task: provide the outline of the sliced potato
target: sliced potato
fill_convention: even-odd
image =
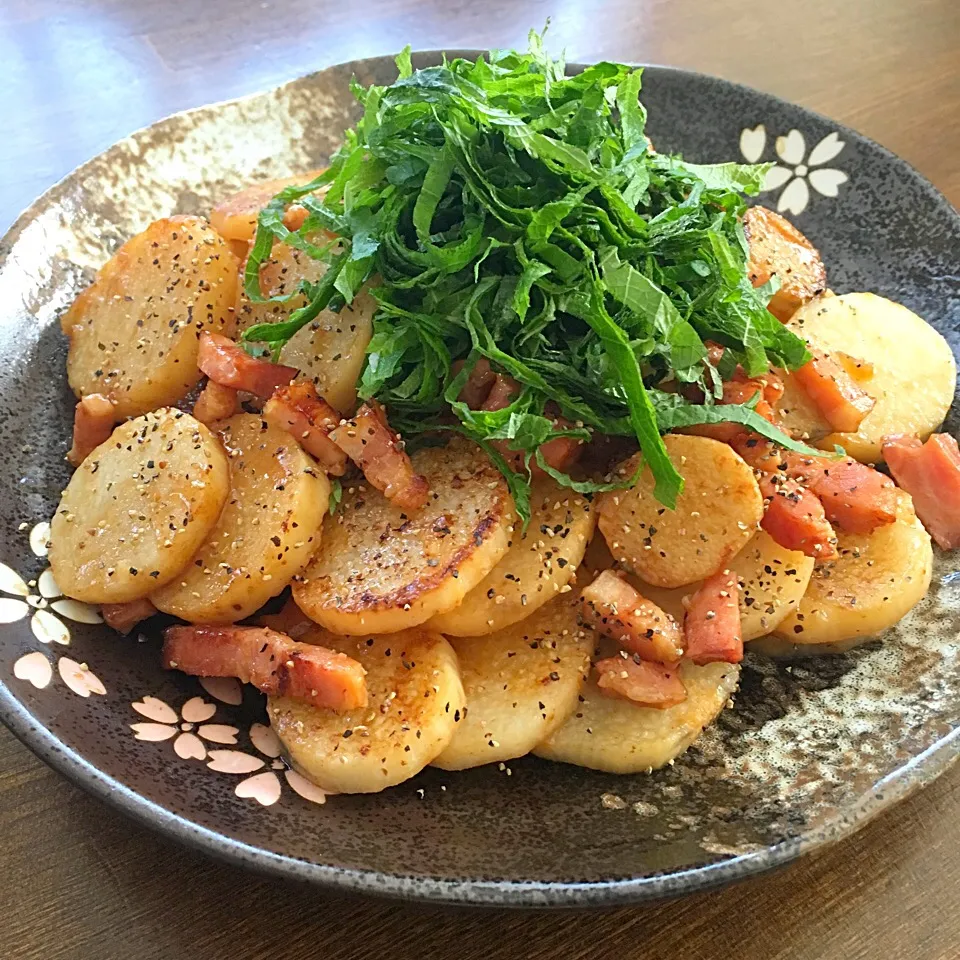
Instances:
[[[767,308],[782,321],[786,321],[798,307],[824,291],[826,287],[826,271],[818,251],[802,233],[781,215],[761,206],[754,206],[747,211],[743,219],[743,229],[749,245],[748,273],[753,286],[760,286],[775,276],[780,280],[780,287],[770,300]]]
[[[330,483],[314,462],[286,432],[269,425],[257,415],[239,414],[222,423],[220,435],[230,457],[231,475],[230,493],[216,526],[182,574],[150,597],[158,609],[194,623],[230,623],[248,617],[279,592],[301,571],[320,542],[321,528],[329,503]]]
[[[91,452],[71,478],[51,525],[50,564],[57,583],[67,596],[93,603],[123,603],[144,597],[179,574],[215,525],[230,489],[230,468],[219,441],[200,422],[178,410],[163,409],[117,426],[110,438]]]
[[[896,623],[925,596],[931,580],[933,555],[930,538],[917,518],[909,494],[897,491],[897,521],[880,527],[869,534],[854,535],[838,530],[839,559],[816,567],[804,596],[796,610],[777,627],[775,634],[795,644],[835,644],[858,637],[872,637]]]
[[[317,169],[294,176],[266,181],[248,186],[217,204],[211,213],[210,221],[219,234],[227,240],[248,242],[254,239],[259,213],[273,197],[286,187],[306,184],[321,174],[324,169]],[[306,215],[304,208],[295,204],[288,208],[284,223],[289,230],[299,229]]]
[[[654,481],[649,466],[644,469],[636,485],[631,490],[606,493],[600,496],[598,524],[614,557],[648,583],[671,588],[699,581],[719,571],[746,543],[756,531],[763,512],[763,500],[752,470],[727,444],[702,437],[671,434],[663,438],[669,455],[684,480],[684,490],[678,497],[675,511],[667,508],[654,497]],[[629,476],[635,469],[639,454],[620,467],[621,472]]]
[[[517,525],[513,533],[509,550],[489,574],[465,596],[459,606],[432,619],[429,626],[447,635],[473,637],[496,632],[531,615],[565,588],[574,577],[596,525],[595,512],[587,498],[562,487],[549,477],[534,483],[531,493],[531,520],[525,532]]]
[[[463,597],[494,568],[508,549],[515,519],[512,500],[502,475],[477,445],[458,438],[447,446],[424,448],[412,455],[413,469],[427,478],[431,491],[426,506],[412,514],[402,511],[366,483],[346,488],[336,515],[328,525],[323,545],[292,592],[299,607],[318,623],[340,634],[390,633],[416,626],[459,605]]]
[[[463,721],[465,700],[455,653],[442,635],[419,628],[385,636],[342,638],[316,628],[314,633],[300,637],[301,642],[317,642],[351,656],[365,667],[369,701],[367,708],[343,713],[319,709],[303,701],[282,697],[268,699],[270,721],[298,771],[327,791],[347,793],[375,793],[414,776],[449,744],[458,723]]]
[[[798,310],[787,325],[814,346],[828,353],[839,351],[873,366],[873,376],[859,384],[877,402],[856,433],[829,433],[816,444],[830,450],[839,443],[853,458],[874,464],[882,459],[881,442],[884,436],[894,434],[914,434],[925,440],[940,424],[952,404],[956,381],[956,363],[950,347],[941,334],[906,307],[870,293],[851,293],[836,297],[819,298]],[[785,427],[796,427],[792,417],[785,417]],[[799,406],[799,425],[802,429],[806,421]]]
[[[195,217],[173,217],[153,222],[145,231],[127,241],[99,271],[93,283],[78,296],[61,320],[63,332],[70,338],[67,366],[69,385],[80,398],[92,393],[105,395],[114,403],[117,417],[135,416],[180,401],[200,380],[197,358],[199,336],[204,330],[229,336],[235,331],[238,261],[225,242],[203,219]]]
[[[804,595],[814,568],[814,560],[801,553],[783,548],[764,531],[760,529],[742,550],[730,560],[728,566],[737,574],[740,585],[739,604],[743,639],[747,641],[769,634],[793,611]],[[682,623],[685,610],[682,599],[699,589],[700,582],[671,590],[637,581],[635,585],[642,595],[656,604]]]
[[[589,668],[594,636],[578,624],[576,596],[573,592],[555,598],[526,620],[485,636],[455,638],[450,641],[458,657],[468,708],[449,745],[432,763],[444,769],[457,770],[523,756],[561,725],[576,710],[580,690]]]
[[[532,752],[542,758],[613,773],[627,774],[648,771],[663,766],[684,752],[723,708],[736,689],[739,677],[739,666],[726,663],[714,663],[699,667],[684,661],[680,667],[680,674],[687,691],[687,701],[666,709],[641,706],[627,700],[605,696],[599,691],[594,673],[582,689],[580,705],[566,722]]]
[[[376,309],[376,300],[364,289],[339,313],[326,309],[293,336],[281,350],[280,362],[300,369],[302,376],[312,379],[319,393],[342,414],[352,412],[356,405],[357,383],[363,367],[366,349],[372,335],[372,319]],[[293,247],[277,243],[270,259],[263,263],[260,274],[261,290],[265,296],[279,296],[293,292],[301,280],[318,281],[326,271],[326,265]],[[238,303],[238,324],[242,331],[255,324],[278,322],[286,319],[291,311],[305,305],[306,297],[299,295],[284,303],[251,303],[241,287]]]

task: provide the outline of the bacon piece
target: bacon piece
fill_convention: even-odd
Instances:
[[[772,423],[777,423],[775,405],[783,395],[783,383],[777,375],[771,372],[762,376],[753,378],[747,377],[739,367],[732,380],[724,382],[722,396],[718,402],[722,405],[727,404],[743,405],[751,402],[758,393],[761,395],[754,408],[757,414]],[[702,436],[729,443],[748,433],[742,424],[730,422],[726,423],[702,424],[684,428],[681,432]]]
[[[686,701],[687,692],[679,675],[676,664],[668,665],[643,660],[637,656],[632,658],[612,657],[598,661],[595,665],[598,674],[597,687],[607,696],[630,700],[638,704],[661,709],[665,709]]]
[[[519,383],[511,377],[503,374],[494,374],[494,380],[480,409],[484,411],[495,411],[505,408],[518,397],[522,389]]]
[[[209,380],[197,398],[193,410],[193,416],[202,423],[209,425],[228,418],[240,411],[239,394],[237,390],[220,384],[213,380]]]
[[[328,434],[331,440],[360,467],[368,481],[399,507],[405,510],[417,510],[425,504],[429,495],[429,487],[426,478],[414,472],[409,456],[402,447],[399,436],[390,430],[382,407],[372,400],[362,405],[353,419],[343,421]]]
[[[689,601],[684,622],[684,631],[686,646],[686,657],[699,665],[715,662],[739,663],[743,657],[743,646],[739,604],[739,584],[736,574],[728,568],[705,580]]]
[[[153,616],[158,611],[147,597],[123,603],[111,604],[105,604],[101,606],[101,613],[106,623],[119,633],[127,634],[139,623]]]
[[[869,466],[849,458],[834,461],[824,460],[817,464],[817,470],[807,479],[806,484],[821,500],[827,519],[849,533],[865,535],[878,527],[895,522],[897,515],[896,487],[888,477]],[[793,477],[803,482],[803,472]]]
[[[673,617],[645,598],[625,580],[612,570],[605,570],[582,591],[580,602],[581,617],[584,623],[617,642],[624,649],[646,660],[673,663],[681,658],[683,651],[682,633],[679,625]]]
[[[911,495],[917,515],[925,527],[940,547],[946,550],[960,547],[960,448],[955,438],[947,434],[933,434],[924,445],[915,437],[884,437],[882,448],[884,459],[898,484]]]
[[[838,362],[827,354],[814,352],[813,359],[793,372],[796,381],[816,406],[832,429],[841,432],[854,433],[876,404],[876,400],[864,391]]]
[[[94,393],[84,397],[76,404],[73,432],[73,444],[67,455],[68,462],[78,467],[94,449],[110,437],[117,419],[114,406],[106,396]]]
[[[819,561],[837,558],[836,536],[825,515],[823,506],[818,497],[790,477],[767,474],[760,478],[761,493],[767,502],[761,526],[777,543],[787,549],[799,551]]]
[[[558,436],[541,445],[538,449],[547,466],[557,471],[567,473],[580,457],[585,444],[581,438]],[[494,379],[485,399],[479,409],[486,411],[493,411],[504,409],[518,397],[522,388],[516,380],[504,374],[493,374]],[[522,455],[519,451],[511,450],[507,441],[494,441],[493,445],[509,463],[519,466],[522,460]],[[573,424],[561,416],[556,406],[551,404],[545,413],[553,418],[553,427],[558,430],[567,430],[573,428]],[[534,459],[531,463],[531,472],[535,475],[543,475],[544,471]]]
[[[235,342],[223,336],[205,331],[201,335],[199,343],[198,365],[201,371],[212,380],[224,386],[249,392],[266,400],[280,387],[289,384],[298,373],[296,368],[272,363],[266,360],[250,356]]]
[[[309,381],[297,381],[285,386],[278,388],[263,408],[263,417],[268,422],[291,433],[305,450],[313,456],[329,475],[341,476],[346,472],[347,456],[328,435],[340,422],[340,416],[324,399],[319,396],[313,383]]]
[[[235,677],[271,696],[283,695],[307,701],[317,707],[343,711],[365,707],[367,703],[365,672],[359,663],[346,655],[324,647],[295,641],[285,634],[263,627],[224,625],[171,626],[164,633],[163,667],[202,677]]]
[[[481,356],[471,371],[466,382],[458,395],[458,400],[464,403],[471,409],[480,409],[485,401],[497,376],[493,371],[487,358]],[[462,369],[465,361],[457,361],[452,367],[452,372],[455,377]]]
[[[808,457],[779,447],[758,437],[736,439],[732,444],[743,459],[757,470],[766,474],[781,473],[805,486],[820,499],[827,519],[847,532],[858,534],[868,533],[880,526],[894,522],[896,518],[896,488],[891,480],[871,467],[850,458],[832,459],[825,457]]]

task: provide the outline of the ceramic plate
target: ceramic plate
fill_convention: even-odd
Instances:
[[[175,116],[126,138],[70,175],[27,210],[0,244],[0,557],[0,713],[17,736],[62,773],[140,821],[214,855],[269,872],[342,889],[438,901],[517,905],[614,904],[683,893],[763,871],[842,836],[945,769],[957,756],[960,721],[960,582],[955,559],[939,555],[930,596],[884,640],[842,655],[789,663],[749,655],[736,705],[675,765],[650,776],[619,777],[528,759],[458,774],[430,771],[379,796],[328,797],[286,770],[268,730],[262,696],[229,681],[210,685],[160,670],[156,636],[120,637],[90,620],[88,609],[61,600],[44,572],[43,528],[65,483],[73,403],[64,372],[66,345],[57,317],[122,241],[169,212],[206,213],[216,199],[254,179],[280,176],[324,164],[356,114],[347,81],[391,82],[392,60],[372,59],[330,68],[264,94]],[[908,165],[877,145],[827,119],[759,92],[680,70],[650,67],[643,83],[651,136],[660,149],[701,161],[776,160],[776,185],[761,201],[789,215],[822,251],[833,290],[872,290],[907,304],[960,346],[960,216]]]

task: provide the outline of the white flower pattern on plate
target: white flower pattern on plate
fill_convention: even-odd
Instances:
[[[135,736],[139,740],[161,742],[174,738],[173,747],[176,754],[182,759],[205,760],[209,754],[203,741],[229,745],[237,744],[238,728],[227,725],[206,723],[216,714],[216,705],[205,701],[200,697],[194,697],[183,704],[180,715],[164,701],[152,696],[144,696],[142,700],[131,704],[132,708],[149,721],[130,724]],[[210,757],[215,753],[231,751],[210,751]]]
[[[249,731],[250,741],[256,750],[271,761],[269,770],[253,773],[265,766],[266,761],[256,756],[238,751],[211,751],[209,767],[221,772],[238,774],[255,773],[237,784],[234,791],[238,797],[253,799],[263,806],[271,806],[280,799],[282,786],[277,772],[282,771],[289,787],[304,799],[317,804],[323,804],[328,793],[291,769],[281,760],[282,744],[273,729],[265,724],[253,723]]]
[[[102,623],[102,618],[95,607],[63,596],[49,567],[36,580],[27,581],[6,564],[0,563],[0,592],[9,595],[0,599],[0,623],[15,623],[33,611],[30,622],[31,631],[36,639],[44,644],[68,646],[71,642],[70,628],[55,613],[71,621],[91,624]],[[106,690],[102,682],[87,666],[67,657],[60,657],[57,666],[60,677],[68,688],[77,695],[86,698],[92,694],[105,695]],[[43,651],[35,651],[23,655],[14,663],[13,672],[17,679],[25,680],[38,689],[45,689],[53,680],[53,663]],[[34,554],[40,558],[46,557],[49,545],[49,523],[43,522],[34,525],[29,534],[29,543]]]
[[[776,164],[768,171],[762,190],[773,191],[785,186],[777,201],[777,212],[798,215],[805,210],[810,200],[810,187],[823,196],[836,198],[840,186],[850,178],[841,170],[821,166],[839,155],[846,145],[835,132],[826,135],[806,156],[806,140],[798,129],[791,129],[787,135],[776,137],[775,150],[781,163]],[[760,124],[754,128],[743,128],[740,137],[740,152],[748,162],[755,163],[760,161],[766,148],[767,136],[764,125]]]

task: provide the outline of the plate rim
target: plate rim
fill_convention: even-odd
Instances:
[[[327,890],[442,904],[496,907],[556,907],[615,906],[647,902],[714,888],[768,872],[857,832],[877,816],[943,774],[960,758],[960,725],[872,786],[831,818],[808,829],[805,834],[711,864],[638,877],[580,882],[457,879],[334,866],[272,852],[192,822],[119,782],[61,741],[51,729],[36,720],[25,704],[0,679],[0,720],[29,750],[67,779],[138,823],[219,860],[240,865],[266,875],[307,882]],[[338,62],[259,91],[186,109],[163,117],[128,134],[71,170],[28,205],[0,238],[0,268],[6,263],[10,247],[44,207],[106,152],[166,122],[269,96],[328,71],[391,60],[390,54]],[[765,99],[834,128],[843,135],[875,148],[889,161],[906,170],[932,202],[946,210],[960,228],[960,213],[940,190],[907,161],[865,135],[815,111],[772,94],[717,76],[666,64],[624,62],[660,73],[718,85]],[[436,62],[441,55],[474,57],[487,51],[457,48],[413,52],[415,63]],[[569,63],[568,69],[580,69],[587,63]]]

